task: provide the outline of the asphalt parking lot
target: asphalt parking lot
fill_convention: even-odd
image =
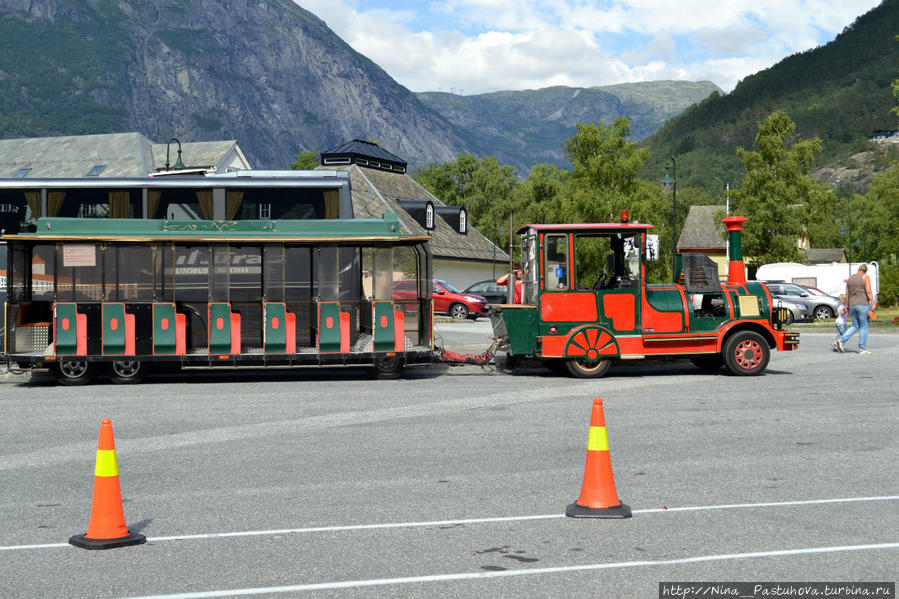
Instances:
[[[749,378],[702,373],[687,362],[631,363],[614,367],[605,379],[588,381],[557,377],[538,367],[510,373],[472,366],[420,368],[399,381],[376,381],[364,370],[195,373],[152,377],[135,388],[101,383],[82,388],[58,387],[47,376],[0,378],[0,591],[4,597],[624,597],[657,597],[660,581],[895,581],[899,554],[899,486],[896,430],[899,335],[872,330],[868,356],[830,351],[830,333],[803,333],[799,351],[773,355],[765,375]],[[113,422],[126,521],[131,530],[147,535],[147,544],[104,551],[87,551],[67,545],[68,537],[85,532],[89,519],[99,423],[106,416]],[[635,513],[627,520],[569,519],[563,511],[581,492],[592,398],[603,398],[617,494]],[[487,321],[445,324],[437,327],[448,347],[469,351],[489,344]]]

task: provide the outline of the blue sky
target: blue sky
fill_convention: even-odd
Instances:
[[[770,66],[790,55],[828,42],[861,15],[879,4],[881,0],[438,0],[427,2],[391,0],[294,0],[326,22],[344,41],[379,65],[398,82],[414,91],[446,91],[468,95],[503,90],[537,89],[554,85],[585,87],[648,80],[710,80],[728,92],[743,78]]]

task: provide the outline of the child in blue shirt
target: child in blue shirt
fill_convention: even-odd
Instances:
[[[837,340],[844,334],[846,330],[848,310],[847,303],[847,298],[845,294],[841,294],[839,297],[839,304],[837,308],[837,313],[835,323],[837,334]],[[834,341],[834,351],[839,351],[836,345],[836,338]]]

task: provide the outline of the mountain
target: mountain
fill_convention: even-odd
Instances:
[[[177,137],[183,141],[237,140],[255,168],[285,168],[302,149],[326,150],[354,138],[373,139],[414,165],[451,160],[459,152],[498,156],[502,162],[516,164],[524,175],[535,162],[564,163],[561,147],[578,121],[610,120],[623,113],[631,117],[634,134],[640,138],[656,130],[665,119],[715,90],[713,85],[663,82],[583,89],[557,88],[462,97],[449,94],[414,94],[397,83],[373,62],[353,50],[316,17],[290,0],[0,0],[0,138],[139,131],[159,141]]]
[[[482,155],[495,155],[501,164],[512,164],[525,176],[533,164],[540,162],[569,166],[562,149],[564,141],[576,133],[576,123],[610,122],[620,115],[630,117],[633,138],[641,139],[655,132],[665,121],[712,94],[722,91],[712,82],[656,81],[587,88],[553,87],[536,90],[508,91],[466,96],[435,92],[417,93],[418,97],[425,105],[441,115]]]
[[[398,155],[440,162],[454,158],[456,152],[472,150],[454,129],[368,59],[351,49],[319,19],[289,0],[0,0],[0,138],[138,131],[160,141],[174,136],[188,142],[236,138],[256,168],[286,168],[301,149],[326,150],[354,138],[375,139]]]
[[[788,57],[771,67],[745,78],[728,95],[715,94],[670,120],[656,133],[644,141],[652,153],[641,175],[649,179],[661,179],[667,157],[675,157],[679,187],[700,187],[716,198],[722,197],[725,184],[740,185],[743,169],[736,156],[737,146],[752,149],[759,123],[775,110],[784,109],[796,125],[795,139],[820,137],[824,149],[817,158],[817,176],[834,184],[862,188],[876,170],[886,168],[896,151],[886,152],[885,147],[868,141],[875,129],[897,129],[897,117],[889,111],[898,103],[892,94],[891,84],[899,75],[899,43],[894,39],[899,30],[899,0],[884,0],[880,5],[860,17],[831,42],[823,46]],[[854,170],[855,181],[846,179],[847,167],[871,166]]]

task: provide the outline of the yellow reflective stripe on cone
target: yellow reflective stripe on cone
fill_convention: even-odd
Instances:
[[[100,477],[111,477],[119,475],[115,450],[98,450],[97,454],[95,470],[95,476]]]
[[[609,447],[606,428],[604,427],[590,427],[588,441],[588,451],[592,450],[597,451],[608,451]]]

